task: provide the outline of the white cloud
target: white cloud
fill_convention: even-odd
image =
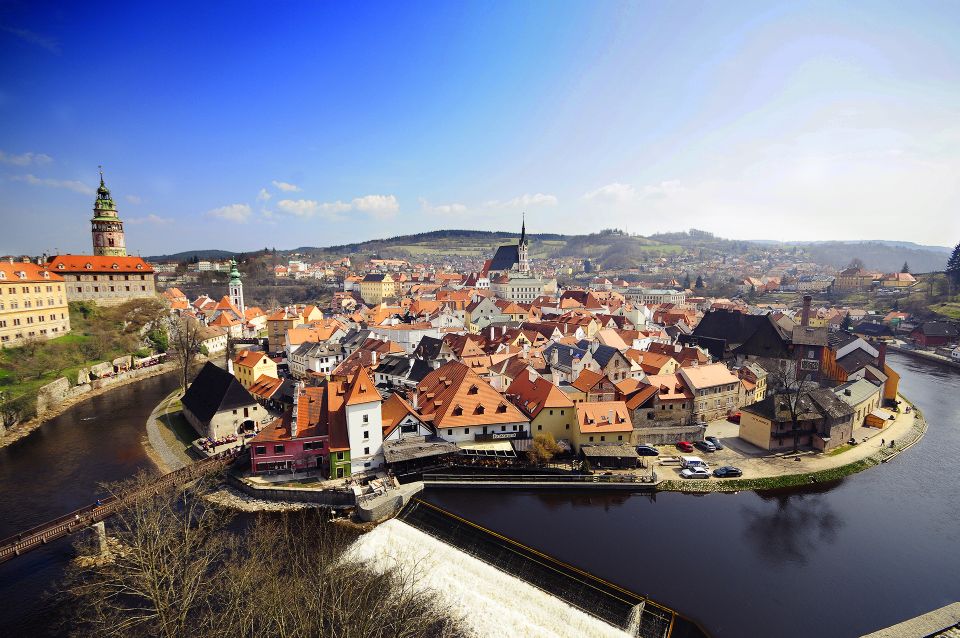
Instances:
[[[323,203],[313,200],[302,199],[296,200],[285,199],[277,202],[277,209],[281,213],[302,218],[310,218],[316,216],[321,216],[331,219],[340,219],[339,213],[345,212],[351,210],[351,204],[340,201],[327,203]]]
[[[582,198],[588,201],[602,201],[620,203],[634,201],[638,196],[636,189],[631,185],[615,182],[584,194]]]
[[[467,206],[459,203],[442,204],[432,205],[426,198],[420,198],[419,201],[423,213],[444,215],[451,214],[463,214],[467,212]]]
[[[268,192],[266,188],[261,188],[256,198],[258,202],[259,201],[266,201],[271,199],[272,195]]]
[[[127,223],[135,225],[148,224],[160,226],[172,224],[175,221],[171,218],[167,218],[155,215],[156,214],[149,214],[144,217],[135,217],[127,218]]]
[[[239,223],[246,223],[250,218],[252,211],[250,206],[246,204],[232,204],[209,210],[207,215],[229,221]]]
[[[132,204],[138,205],[142,203],[142,198],[136,195],[131,194],[124,197],[126,201]]]
[[[393,217],[399,211],[399,203],[397,199],[394,195],[369,195],[352,199],[352,206],[357,210],[367,213],[373,217],[383,219]]]
[[[276,180],[273,180],[272,183],[274,187],[281,191],[286,192],[300,192],[301,188],[294,184],[280,181]]]
[[[73,180],[60,180],[49,178],[39,178],[31,174],[24,175],[10,176],[10,180],[24,182],[33,185],[54,188],[61,188],[87,195],[91,195],[96,192],[93,188],[79,181]]]
[[[488,208],[519,209],[523,209],[541,206],[556,206],[558,203],[558,199],[555,195],[541,193],[531,194],[527,193],[519,196],[507,201],[493,200],[486,202],[484,206]]]
[[[29,152],[20,154],[10,154],[0,150],[0,162],[18,166],[27,166],[32,164],[41,165],[49,164],[53,159],[46,154]]]

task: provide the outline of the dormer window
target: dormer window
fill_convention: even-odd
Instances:
[[[84,268],[89,270],[92,269],[92,264],[90,263],[86,263],[84,267]]]
[[[48,271],[43,271],[42,273],[42,277],[45,279],[49,279],[50,275]]]
[[[117,263],[113,263],[111,267],[114,270],[118,270],[119,268],[118,264]]]
[[[143,269],[143,265],[141,264],[137,264],[136,267],[137,270],[141,270]]]
[[[460,416],[463,414],[463,410],[461,406],[457,405],[458,406],[455,406],[452,412],[453,417],[454,416]]]
[[[65,269],[65,265],[61,263],[62,264],[58,264],[57,267],[59,270],[63,270]]]
[[[22,280],[22,279],[26,279],[26,272],[24,271],[19,271],[15,274]]]
[[[507,407],[505,403],[501,403],[498,407],[497,409],[497,413],[504,413],[507,411]]]
[[[475,409],[474,412],[476,414],[481,415],[485,413],[485,408],[482,404],[478,404]]]
[[[6,279],[6,275],[4,271],[0,271],[0,280]]]

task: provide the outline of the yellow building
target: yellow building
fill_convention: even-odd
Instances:
[[[360,289],[361,297],[366,304],[373,305],[382,303],[386,299],[396,297],[396,283],[389,274],[369,273],[360,281]]]
[[[266,322],[268,334],[269,352],[274,353],[283,351],[285,347],[287,331],[296,327],[304,324],[303,315],[294,307],[281,309],[274,312],[269,315]]]
[[[276,363],[263,352],[243,350],[239,352],[233,361],[233,369],[234,375],[244,388],[250,388],[260,376],[265,375],[274,378],[278,378],[278,371]]]
[[[600,401],[580,403],[575,406],[577,425],[572,429],[574,433],[571,442],[575,450],[579,451],[581,444],[631,444],[633,427],[626,404],[622,401]]]
[[[16,346],[31,338],[48,339],[64,335],[70,332],[70,323],[64,279],[42,266],[28,262],[15,262],[11,261],[0,263],[0,347]]]
[[[534,372],[528,370],[517,376],[506,390],[506,396],[530,418],[530,429],[532,437],[541,434],[552,434],[556,441],[564,440],[571,441],[576,427],[576,410],[574,402],[558,387],[547,379]]]

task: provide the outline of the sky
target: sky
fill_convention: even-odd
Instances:
[[[525,210],[528,232],[590,233],[613,227],[644,235],[697,228],[730,238],[791,240],[892,239],[951,246],[960,240],[960,3],[956,2],[501,2],[259,2],[69,3],[30,0],[0,3],[0,254],[91,251],[90,222],[99,164],[118,205],[131,254],[151,255],[206,248],[241,250],[332,245],[438,229],[461,228],[518,231]]]

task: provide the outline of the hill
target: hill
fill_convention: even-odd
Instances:
[[[206,260],[212,259],[217,260],[230,258],[235,256],[240,253],[217,249],[204,249],[196,250],[184,251],[172,254],[151,256],[145,257],[146,260],[154,262],[170,262],[174,261],[181,262],[187,262],[193,260],[194,258]]]

